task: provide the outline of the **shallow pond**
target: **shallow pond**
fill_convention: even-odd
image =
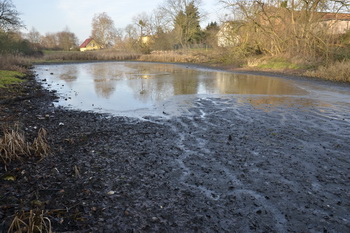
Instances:
[[[56,91],[61,98],[54,104],[74,109],[110,113],[116,115],[138,116],[151,115],[174,115],[185,111],[192,107],[194,99],[200,97],[236,98],[242,103],[248,103],[263,108],[268,108],[272,106],[289,105],[312,106],[330,106],[330,102],[349,101],[349,88],[332,88],[327,85],[300,79],[295,80],[279,77],[271,77],[228,72],[212,69],[199,68],[194,66],[154,63],[133,62],[101,62],[97,63],[64,64],[56,65],[39,65],[35,67],[39,79],[47,89]]]

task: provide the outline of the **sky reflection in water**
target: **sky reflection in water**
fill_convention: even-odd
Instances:
[[[139,112],[143,114],[158,111],[163,111],[159,106],[167,107],[174,100],[173,105],[178,100],[183,103],[191,105],[190,99],[199,95],[206,96],[226,97],[233,94],[241,102],[248,102],[257,106],[286,104],[294,98],[307,95],[309,92],[303,88],[294,81],[280,78],[230,73],[206,69],[197,69],[189,68],[183,65],[162,64],[156,63],[121,62],[104,62],[102,63],[68,64],[56,65],[40,65],[36,67],[39,80],[46,80],[43,85],[51,90],[57,90],[59,95],[62,96],[57,105],[69,107],[81,110],[87,110],[110,113],[120,115],[128,115],[127,112]],[[305,101],[298,101],[302,105],[313,105],[314,101]]]

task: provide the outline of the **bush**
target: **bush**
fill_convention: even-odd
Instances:
[[[2,54],[0,57],[0,70],[6,70],[24,72],[22,73],[26,72],[27,68],[31,62],[31,58],[22,56],[21,55],[7,54]]]
[[[10,54],[15,55],[19,55],[28,56],[37,55],[38,51],[32,47],[32,46],[29,41],[21,39],[19,36],[14,33],[5,33],[0,31],[0,54],[3,55]]]
[[[306,72],[305,75],[308,76],[321,78],[329,80],[346,82],[350,82],[350,61],[348,60],[343,60],[345,61],[340,61],[336,62],[326,65],[320,66],[315,70]]]

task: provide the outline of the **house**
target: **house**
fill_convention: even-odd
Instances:
[[[240,38],[238,34],[237,33],[238,30],[242,24],[242,22],[240,21],[227,21],[229,22],[225,22],[220,28],[217,34],[216,33],[217,38],[217,42],[219,47],[232,47],[238,45],[240,42]]]
[[[333,34],[342,34],[347,33],[350,29],[350,14],[342,13],[320,13],[321,17],[320,18],[320,22],[321,26],[327,29],[328,33]]]
[[[89,38],[85,40],[80,46],[80,51],[86,51],[93,50],[97,50],[102,48],[103,47],[94,40],[95,39]]]
[[[152,40],[151,36],[141,36],[140,38],[139,36],[139,41],[144,45],[149,45],[152,41]]]
[[[300,11],[281,7],[277,8],[272,6],[265,6],[257,19],[257,21],[260,25],[267,26],[279,27],[280,30],[287,30],[289,24],[292,24],[296,22],[300,25],[311,23],[314,30],[318,31],[323,30],[328,34],[338,35],[347,33],[350,29],[350,14],[346,13],[324,12]]]
[[[290,11],[290,9],[267,6],[252,20],[255,24],[265,28],[280,35],[290,30],[289,25],[297,21],[297,25],[302,25],[308,21],[304,21],[308,16],[311,23],[311,29],[317,32],[322,31],[329,35],[341,35],[350,32],[350,14],[344,13],[319,12],[315,12],[314,16],[310,17],[307,12],[297,11]],[[240,28],[244,25],[244,21],[228,21],[223,24],[217,34],[218,46],[221,47],[233,47],[239,45],[242,39],[239,34]]]

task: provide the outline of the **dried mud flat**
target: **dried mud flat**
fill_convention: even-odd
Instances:
[[[66,110],[52,107],[53,95],[43,90],[33,80],[27,84],[28,98],[1,102],[1,125],[20,122],[29,139],[34,137],[40,127],[47,129],[49,142],[52,148],[52,154],[41,162],[30,159],[23,163],[11,164],[6,172],[2,165],[0,171],[0,231],[5,233],[15,212],[33,209],[43,209],[45,214],[51,221],[55,232],[350,232],[350,107],[342,104],[331,109],[327,107],[303,107],[298,105],[261,110],[248,103],[242,103],[236,98],[198,98],[189,113],[180,116],[161,118],[148,117],[137,119]],[[16,177],[15,181],[3,180],[8,175]]]

